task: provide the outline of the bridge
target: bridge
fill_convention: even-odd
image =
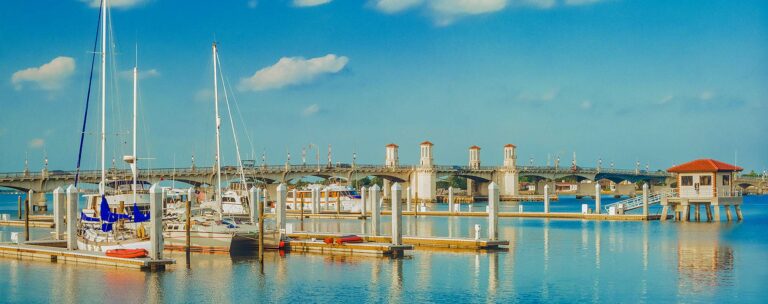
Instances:
[[[509,144],[503,147],[503,166],[480,166],[480,148],[476,146],[469,147],[469,165],[456,166],[434,165],[431,142],[425,141],[420,146],[421,152],[419,164],[403,165],[399,163],[398,146],[392,143],[386,146],[384,165],[340,164],[297,165],[288,163],[281,165],[253,165],[244,167],[242,174],[248,182],[262,183],[273,196],[278,183],[286,183],[311,176],[322,178],[335,178],[350,182],[371,176],[383,178],[386,191],[389,183],[398,182],[406,189],[410,186],[410,196],[417,201],[434,201],[437,196],[436,185],[438,181],[453,176],[467,178],[467,191],[469,195],[487,196],[487,185],[492,181],[498,183],[502,197],[519,195],[519,178],[526,177],[537,181],[536,193],[540,195],[544,185],[549,184],[551,189],[555,189],[553,181],[571,177],[581,181],[592,181],[609,180],[626,189],[617,191],[624,195],[634,195],[636,181],[644,181],[650,184],[671,184],[674,180],[672,175],[663,171],[654,171],[580,167],[576,166],[562,168],[555,166],[516,166],[516,146]],[[57,187],[64,187],[74,183],[75,171],[49,171],[45,169],[40,172],[22,172],[0,173],[0,186],[26,192],[32,190],[35,194],[34,201],[45,201],[44,193],[52,192]],[[196,187],[215,184],[216,170],[212,167],[198,167],[194,166],[186,168],[141,169],[139,173],[140,180],[152,183],[171,180],[186,183]],[[221,172],[223,182],[242,181],[240,169],[235,166],[223,166]],[[80,171],[80,183],[99,184],[101,174],[98,170]],[[107,171],[109,180],[131,180],[131,170],[112,168]],[[579,183],[577,194],[594,195],[594,183]],[[753,185],[761,189],[767,188],[765,182],[760,180],[743,180],[744,185]],[[384,196],[388,198],[389,192],[385,191]]]

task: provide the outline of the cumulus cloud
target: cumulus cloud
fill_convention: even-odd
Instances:
[[[580,108],[585,109],[591,109],[593,105],[591,101],[589,100],[585,100],[580,103]]]
[[[376,0],[373,4],[377,10],[387,13],[395,13],[403,11],[422,4],[424,0]]]
[[[138,74],[138,78],[141,79],[150,78],[160,76],[160,74],[158,70],[153,68],[154,69],[143,70],[139,70]],[[120,77],[127,79],[133,79],[133,69],[128,69],[130,70],[124,70],[119,73]]]
[[[148,1],[148,0],[109,0],[109,6],[115,8],[130,8],[144,3]],[[99,8],[102,0],[81,0],[81,2],[87,2],[90,7],[95,8]]]
[[[594,4],[609,0],[371,0],[375,9],[385,13],[395,13],[416,8],[421,8],[427,11],[433,18],[437,24],[442,26],[449,25],[461,18],[476,15],[488,14],[500,11],[510,7],[517,8],[550,9],[565,6],[581,6]]]
[[[39,67],[33,67],[14,72],[10,80],[17,90],[21,90],[24,83],[32,83],[41,89],[46,90],[56,90],[61,88],[66,80],[72,75],[75,69],[75,60],[70,57],[61,56],[55,58],[49,62]]]
[[[45,143],[44,139],[40,138],[35,138],[31,140],[30,140],[28,144],[29,148],[36,149],[42,148],[45,144]]]
[[[301,113],[303,115],[301,116],[307,117],[312,116],[317,113],[319,112],[320,108],[318,104],[313,104],[304,108]]]
[[[345,67],[348,62],[348,58],[344,56],[338,56],[334,54],[329,54],[325,56],[308,59],[301,57],[283,57],[278,62],[271,66],[260,69],[253,76],[241,79],[239,89],[243,91],[259,91],[273,89],[278,89],[287,86],[308,83],[320,76],[324,74],[331,74],[339,72]]]
[[[293,0],[293,5],[297,7],[309,7],[323,5],[331,2],[333,0]]]

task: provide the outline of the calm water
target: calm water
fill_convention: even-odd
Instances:
[[[405,302],[661,302],[765,302],[763,291],[768,276],[768,196],[745,196],[744,212],[746,220],[738,224],[585,221],[573,220],[500,219],[500,237],[511,241],[508,251],[494,253],[452,252],[419,250],[402,260],[383,258],[268,253],[263,267],[250,256],[208,255],[193,255],[188,263],[184,253],[169,254],[179,263],[160,274],[91,266],[80,266],[0,258],[0,301],[7,302],[221,302]],[[487,233],[486,218],[406,218],[404,228],[410,234],[441,236],[471,236],[476,223]],[[304,221],[304,228],[325,231],[361,232],[365,227],[360,221]],[[553,202],[552,211],[578,211],[583,201],[591,205],[594,201],[563,197],[559,202]],[[16,196],[0,196],[0,212],[16,214]],[[8,241],[10,232],[19,229],[0,226],[0,238]],[[541,203],[525,203],[526,211],[541,210]],[[33,237],[47,237],[48,230],[35,228]],[[384,217],[382,231],[388,231],[388,217]],[[301,223],[293,220],[294,227],[299,230]],[[604,204],[613,200],[604,197]]]

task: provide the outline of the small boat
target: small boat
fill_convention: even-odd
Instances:
[[[293,197],[293,191],[288,191],[286,201],[287,209],[294,210],[299,210],[303,207],[305,211],[312,211],[313,205],[311,200],[312,194],[312,189],[320,189],[320,202],[319,211],[325,210],[330,211],[338,210],[336,205],[340,203],[339,211],[350,212],[355,213],[360,212],[362,207],[360,194],[353,188],[334,184],[326,186],[314,184],[309,186],[305,189],[296,191],[296,198]]]
[[[360,243],[365,242],[364,238],[361,237],[356,235],[344,235],[346,236],[336,237],[328,237],[324,239],[324,243],[329,244],[334,244],[341,245],[345,243]]]
[[[148,256],[148,251],[145,249],[114,249],[106,251],[106,256],[112,257],[125,258],[142,258]]]

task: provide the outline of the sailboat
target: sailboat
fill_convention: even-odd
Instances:
[[[257,247],[258,225],[241,220],[249,215],[246,197],[242,197],[235,192],[229,191],[222,193],[222,189],[220,153],[220,130],[221,122],[218,104],[218,55],[217,46],[214,42],[212,46],[213,66],[214,98],[216,129],[216,185],[213,200],[202,202],[200,206],[191,210],[190,235],[190,250],[208,252],[229,252],[233,250],[253,248]],[[166,248],[173,249],[183,249],[186,245],[186,210],[181,211],[179,204],[175,204],[175,210],[169,210],[169,214],[177,214],[177,219],[165,221],[163,235]],[[275,229],[265,230],[265,244],[267,248],[278,248],[280,239],[280,235]]]
[[[101,162],[101,179],[98,196],[86,196],[89,205],[81,213],[78,235],[78,248],[93,251],[105,251],[113,249],[150,249],[150,243],[147,230],[144,224],[150,217],[140,209],[136,165],[136,151],[137,67],[133,69],[134,91],[134,112],[133,155],[125,159],[130,162],[133,174],[132,191],[130,196],[120,188],[125,182],[117,181],[107,182],[105,163],[106,137],[106,72],[107,18],[108,0],[102,0],[100,13],[101,29]],[[129,213],[125,207],[125,201],[134,203]],[[116,190],[108,195],[106,190],[107,185]],[[146,207],[149,203],[142,203],[140,207]],[[110,204],[111,200],[117,204]]]

